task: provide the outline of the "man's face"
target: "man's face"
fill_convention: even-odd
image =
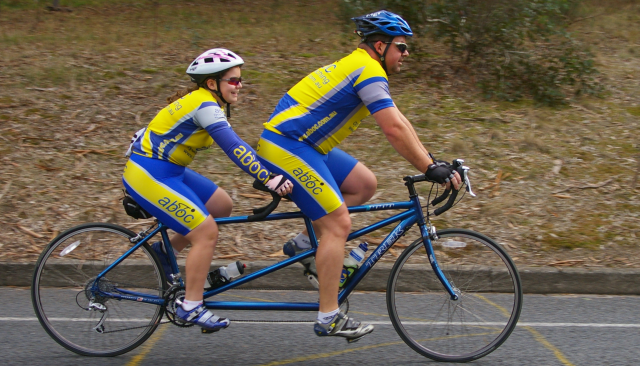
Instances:
[[[385,59],[386,64],[387,68],[389,74],[394,74],[399,72],[401,68],[402,62],[405,57],[409,56],[408,50],[403,51],[405,52],[400,52],[398,45],[396,43],[406,44],[406,36],[398,36],[393,39],[391,44],[383,45],[389,48],[386,54]]]

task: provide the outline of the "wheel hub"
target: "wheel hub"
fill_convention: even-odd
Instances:
[[[98,291],[94,291],[93,288],[94,282],[95,284],[96,277],[93,277],[86,282],[84,286],[84,290],[87,300],[94,303],[98,303],[104,305],[108,301],[109,297],[100,294],[103,292],[109,293],[115,291],[115,285],[109,281],[106,277],[103,277],[98,281],[97,286]]]

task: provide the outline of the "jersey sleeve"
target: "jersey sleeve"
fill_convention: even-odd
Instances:
[[[235,164],[247,173],[265,184],[268,182],[270,174],[269,170],[261,164],[254,149],[239,137],[227,122],[226,126],[220,127],[220,124],[210,124],[205,128],[216,143]]]
[[[194,123],[201,128],[206,130],[210,133],[218,129],[230,127],[230,125],[227,120],[224,111],[220,108],[218,104],[214,102],[207,101],[202,103],[197,110],[194,117]]]
[[[371,114],[373,114],[380,110],[395,106],[390,95],[388,83],[384,77],[371,77],[358,83],[355,88],[358,95]]]

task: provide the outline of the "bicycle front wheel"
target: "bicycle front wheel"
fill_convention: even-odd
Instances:
[[[387,287],[387,306],[392,323],[400,336],[410,347],[420,354],[437,361],[454,362],[466,362],[480,358],[492,352],[506,340],[515,327],[520,314],[523,299],[521,283],[516,267],[505,251],[489,238],[473,231],[460,229],[448,229],[437,232],[438,239],[432,241],[435,256],[440,268],[458,296],[458,300],[453,300],[435,274],[421,239],[416,240],[398,258],[391,272]]]
[[[93,223],[77,226],[62,233],[49,244],[37,262],[31,290],[34,309],[40,322],[49,335],[62,346],[81,355],[92,356],[114,356],[128,352],[144,342],[154,331],[162,318],[163,306],[129,300],[118,300],[110,296],[100,295],[106,293],[115,293],[132,296],[162,296],[166,287],[165,276],[152,249],[145,243],[122,262],[109,271],[97,284],[101,292],[96,293],[94,285],[99,274],[134,245],[128,240],[136,234],[119,226],[105,223]]]

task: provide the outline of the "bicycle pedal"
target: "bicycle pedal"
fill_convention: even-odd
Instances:
[[[349,344],[354,343],[358,341],[366,335],[366,334],[359,337],[355,338],[347,338],[347,341]]]
[[[221,329],[212,330],[201,328],[201,333],[204,334],[209,334],[217,332],[221,330]]]

